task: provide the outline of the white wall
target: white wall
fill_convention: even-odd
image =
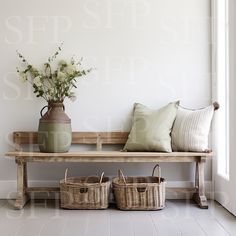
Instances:
[[[64,41],[64,48],[61,58],[67,58],[74,54],[85,58],[85,64],[97,68],[93,73],[79,83],[78,100],[73,103],[66,101],[66,110],[71,118],[74,131],[101,131],[130,130],[130,117],[134,102],[139,102],[155,108],[162,106],[172,101],[180,99],[183,106],[194,107],[201,107],[209,104],[211,100],[210,25],[210,0],[82,0],[72,0],[68,1],[56,0],[20,0],[1,0],[0,17],[0,50],[1,54],[0,73],[1,82],[0,91],[0,107],[1,111],[0,134],[1,138],[0,149],[1,158],[0,163],[0,195],[5,197],[6,192],[14,190],[14,181],[16,177],[16,167],[14,161],[10,159],[4,159],[4,153],[11,148],[9,137],[13,130],[37,130],[40,108],[45,105],[44,101],[34,98],[30,88],[18,81],[15,69],[19,61],[14,50],[19,50],[33,63],[37,66],[41,65],[53,51],[55,47]],[[71,174],[97,174],[103,169],[109,175],[114,175],[118,166],[123,168],[127,174],[148,174],[152,165],[130,164],[123,165],[109,164],[84,164],[80,166],[75,164],[71,168]],[[31,164],[29,178],[35,180],[56,180],[62,177],[66,165],[52,164],[44,164],[42,169],[38,164]],[[163,175],[170,181],[193,181],[193,168],[189,169],[187,164],[163,164]],[[211,169],[209,164],[207,171],[207,180],[211,179]],[[5,188],[8,184],[13,187]]]

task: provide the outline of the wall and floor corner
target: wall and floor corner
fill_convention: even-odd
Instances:
[[[30,87],[18,81],[15,68],[19,63],[15,51],[19,50],[34,64],[38,66],[46,60],[60,42],[64,41],[64,48],[61,57],[65,58],[73,55],[84,56],[84,64],[97,68],[87,78],[80,81],[78,85],[78,99],[73,103],[66,100],[66,110],[72,121],[73,131],[113,131],[120,130],[125,131],[130,129],[132,108],[134,102],[139,102],[154,108],[160,107],[172,101],[181,100],[182,105],[196,108],[208,105],[211,101],[211,37],[210,0],[137,0],[111,0],[73,0],[69,2],[52,0],[30,1],[25,0],[21,1],[7,0],[0,9],[1,19],[0,23],[1,41],[0,46],[2,59],[0,66],[1,79],[0,94],[0,107],[1,111],[0,134],[1,139],[0,154],[0,198],[11,197],[15,190],[16,168],[14,160],[4,158],[4,153],[12,148],[10,134],[15,130],[37,130],[40,109],[45,105],[44,101],[34,98]],[[54,183],[63,176],[65,168],[69,166],[71,175],[99,174],[103,169],[108,176],[114,176],[118,168],[122,168],[124,172],[132,175],[149,174],[152,168],[151,164],[83,164],[79,165],[49,164],[31,164],[29,168],[29,175],[31,180],[39,184],[43,182]],[[163,175],[168,180],[170,185],[186,186],[192,183],[194,174],[193,168],[189,169],[187,164],[163,164]],[[211,187],[211,163],[209,162],[206,169],[206,179]]]

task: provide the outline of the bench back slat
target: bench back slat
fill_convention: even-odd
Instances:
[[[125,144],[127,140],[129,132],[72,132],[72,144],[97,144],[98,142],[102,144]],[[14,132],[13,135],[13,142],[18,145],[27,144],[38,144],[38,137],[37,139],[38,133],[36,132]]]

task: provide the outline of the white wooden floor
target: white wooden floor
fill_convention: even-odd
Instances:
[[[199,209],[195,204],[179,200],[167,201],[165,209],[160,211],[145,211],[141,212],[121,211],[112,208],[108,210],[63,210],[58,208],[57,203],[51,201],[47,201],[42,200],[38,201],[34,204],[29,204],[21,211],[12,209],[11,203],[1,199],[0,204],[0,236],[79,236],[152,236],[156,235],[161,236],[198,236],[202,235],[217,236],[222,236],[229,235],[236,236],[236,218],[228,212],[217,203],[212,201],[208,210]]]

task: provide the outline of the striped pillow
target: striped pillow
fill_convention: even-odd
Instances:
[[[191,110],[180,107],[178,109],[176,119],[174,123],[171,135],[172,139],[172,147],[173,151],[187,151],[204,152],[208,151],[208,137],[212,119],[213,118],[214,110],[217,108],[213,105],[207,107],[202,109],[196,110]]]

